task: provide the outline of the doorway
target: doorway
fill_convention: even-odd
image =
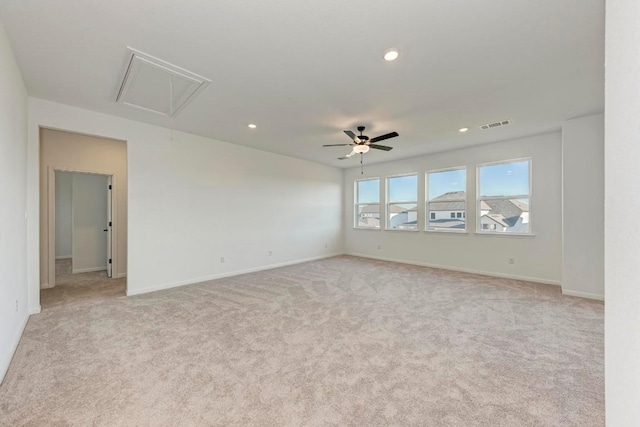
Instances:
[[[40,127],[40,167],[39,171],[40,191],[40,298],[46,294],[50,303],[54,294],[63,299],[73,299],[71,294],[75,292],[77,296],[91,290],[103,290],[103,296],[110,295],[115,296],[126,295],[127,255],[127,152],[125,141]],[[57,290],[56,272],[66,274],[67,286]],[[66,235],[66,240],[57,235],[62,233]],[[66,194],[66,198],[61,200],[60,194]],[[90,286],[79,287],[80,282]],[[96,297],[86,293],[85,297]]]
[[[51,280],[54,285],[62,280],[68,280],[70,275],[91,272],[105,272],[107,278],[112,278],[112,202],[112,175],[54,170],[54,180],[55,220],[51,222],[55,224],[55,276]]]

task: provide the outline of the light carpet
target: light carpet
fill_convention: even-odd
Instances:
[[[0,425],[58,426],[329,426],[421,425],[436,426],[604,426],[603,303],[561,295],[558,287],[343,256],[125,298],[123,280],[107,280],[102,272],[70,276],[42,294],[43,313],[31,317],[0,392]]]

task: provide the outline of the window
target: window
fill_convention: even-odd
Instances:
[[[502,234],[531,234],[530,217],[530,202],[531,192],[530,187],[531,159],[524,159],[497,163],[478,165],[478,198],[477,203],[478,229],[482,232]]]
[[[445,170],[427,172],[427,209],[429,220],[426,227],[428,231],[466,231],[466,168],[457,168]]]
[[[417,174],[395,176],[387,178],[387,229],[417,230],[417,212],[418,180]]]
[[[356,200],[355,209],[355,227],[364,228],[380,228],[380,181],[378,177],[372,179],[356,180],[355,185]]]

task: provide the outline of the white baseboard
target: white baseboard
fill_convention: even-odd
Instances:
[[[127,274],[126,273],[122,273],[118,275],[114,275],[113,278],[118,279],[122,278],[126,278],[127,276]]]
[[[127,289],[127,296],[137,295],[187,285],[234,276],[273,269],[322,259],[330,258],[342,255],[342,253],[336,253],[332,254],[301,259],[257,267],[249,269],[240,270],[216,274],[187,280],[168,283],[156,286],[148,287],[140,289]]]
[[[41,283],[40,285],[40,289],[48,289],[53,287],[54,286],[50,286],[49,283]]]
[[[72,259],[72,256],[70,255],[66,256],[64,255],[62,256],[56,256],[55,259],[57,260],[68,259]]]
[[[481,270],[461,268],[412,261],[383,257],[354,253],[345,253],[347,255],[378,260],[386,261],[432,268],[475,274],[486,276],[510,279],[531,282],[553,285],[560,286],[561,282],[560,281],[524,276],[499,273]]]
[[[41,307],[39,304],[38,306],[30,307],[29,308],[29,313],[30,315],[39,314],[41,311]]]
[[[105,266],[103,267],[96,267],[80,269],[72,269],[72,274],[84,273],[91,272],[102,271],[106,271],[107,269],[107,267]]]
[[[597,300],[600,301],[604,301],[604,295],[597,294],[584,292],[580,291],[574,291],[566,289],[562,289],[562,294],[564,295],[584,298],[589,299]]]
[[[4,379],[21,338],[28,321],[30,315],[26,314],[24,318],[20,327],[17,334],[15,335],[8,352],[5,354],[1,355],[2,359],[0,361],[0,385]]]

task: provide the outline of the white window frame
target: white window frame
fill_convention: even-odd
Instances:
[[[453,167],[441,169],[428,170],[425,174],[425,231],[431,233],[431,232],[438,233],[467,233],[467,225],[466,216],[468,204],[467,200],[469,195],[467,190],[468,174],[467,166],[460,166],[456,167]],[[463,217],[465,225],[465,229],[451,229],[429,228],[430,217],[429,202],[430,201],[429,194],[429,174],[453,171],[458,171],[463,169],[465,173],[465,196],[464,203],[464,211]]]
[[[413,172],[409,173],[405,173],[386,176],[385,183],[385,231],[400,231],[415,232],[420,231],[418,222],[415,228],[408,229],[406,228],[390,228],[389,226],[391,221],[389,217],[391,205],[412,204],[416,204],[416,221],[418,221],[419,216],[418,207],[419,209],[418,201],[420,189],[419,174],[418,172]],[[415,175],[417,187],[416,196],[416,201],[407,200],[409,201],[397,201],[391,202],[389,199],[390,187],[389,183],[390,179],[403,177]]]
[[[382,181],[380,177],[370,177],[368,178],[354,179],[354,213],[353,217],[354,221],[353,227],[357,229],[372,230],[379,230],[383,229],[382,224],[384,214],[379,191],[378,197],[379,201],[376,203],[368,202],[370,203],[358,203],[358,182],[366,181],[379,180],[379,188],[382,184]],[[379,227],[361,226],[359,225],[358,218],[359,206],[370,206],[372,205],[378,205],[379,209],[380,219]]]
[[[522,236],[534,236],[532,216],[533,196],[532,190],[533,184],[533,159],[530,157],[511,159],[506,160],[482,163],[476,165],[476,230],[475,234],[497,236],[511,236],[515,237]],[[526,161],[529,163],[529,195],[523,195],[497,196],[482,197],[480,191],[481,182],[480,181],[480,171],[481,167],[521,162]],[[529,231],[525,233],[515,233],[488,231],[482,230],[481,220],[482,216],[481,211],[481,202],[485,200],[509,200],[512,199],[529,199]]]

